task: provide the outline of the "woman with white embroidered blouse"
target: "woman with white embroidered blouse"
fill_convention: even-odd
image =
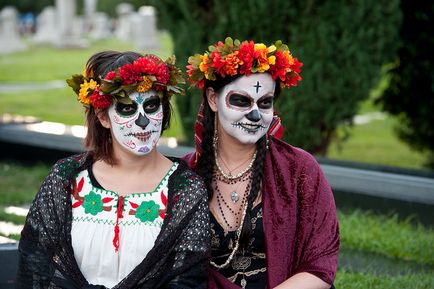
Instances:
[[[179,288],[205,288],[206,284],[209,243],[207,203],[207,193],[202,180],[186,166],[182,160],[165,157],[155,149],[161,134],[169,125],[171,113],[170,96],[182,91],[177,85],[183,81],[180,71],[174,64],[174,58],[170,58],[165,62],[153,55],[142,55],[132,52],[106,51],[94,54],[88,61],[82,75],[74,75],[66,81],[78,95],[78,100],[86,107],[87,133],[85,140],[87,152],[58,161],[44,181],[32,205],[23,230],[19,248],[20,261],[17,279],[17,288]]]

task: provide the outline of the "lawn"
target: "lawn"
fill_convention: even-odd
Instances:
[[[411,262],[427,268],[434,268],[434,233],[432,229],[405,221],[401,221],[394,215],[384,216],[362,211],[345,211],[339,210],[343,253],[355,250],[376,255],[398,262]],[[81,50],[57,50],[47,47],[33,47],[28,51],[0,57],[0,83],[41,82],[64,79],[75,73],[81,72],[86,60],[94,52],[107,49],[122,50],[134,50],[131,44],[111,40],[93,43],[91,47]],[[336,143],[332,144],[329,157],[334,159],[349,160],[411,168],[422,168],[425,155],[413,151],[393,134],[394,118],[388,117],[383,120],[374,120],[366,124],[354,126],[350,131],[351,137],[340,146]],[[0,115],[4,113],[35,116],[43,120],[73,124],[83,124],[83,107],[76,101],[76,97],[68,87],[54,90],[13,92],[0,92]],[[25,218],[5,212],[5,206],[29,204],[49,169],[46,164],[25,165],[0,160],[0,220],[22,225]],[[379,288],[383,289],[402,288],[434,288],[434,276],[423,271],[400,274],[387,274],[366,270],[357,270],[341,267],[338,272],[335,284],[340,289]],[[172,48],[168,34],[161,34],[162,47],[156,54],[164,58],[171,54]],[[170,130],[165,135],[183,138],[179,117],[174,119]],[[361,104],[360,111],[363,114],[380,110],[369,100]],[[9,235],[10,238],[20,239],[18,235]]]

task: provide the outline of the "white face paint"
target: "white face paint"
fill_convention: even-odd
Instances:
[[[256,143],[261,137],[265,135],[273,118],[273,102],[275,87],[275,82],[269,73],[257,73],[246,76],[242,76],[225,86],[218,95],[217,105],[219,122],[227,134],[231,135],[242,143],[249,144]]]
[[[159,140],[162,128],[163,116],[163,110],[159,96],[155,90],[149,90],[144,93],[133,92],[129,97],[133,103],[128,105],[117,102],[112,104],[108,111],[111,124],[112,132],[116,141],[123,147],[137,155],[146,155],[152,150]]]

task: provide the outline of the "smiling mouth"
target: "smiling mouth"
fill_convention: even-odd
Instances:
[[[147,142],[153,133],[157,131],[148,131],[146,132],[130,133],[125,135],[125,136],[134,137],[143,142]]]
[[[232,124],[233,127],[238,128],[250,134],[253,134],[260,130],[264,130],[266,127],[260,124],[248,123],[244,123],[238,122]]]

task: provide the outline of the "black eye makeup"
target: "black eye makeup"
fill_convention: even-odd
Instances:
[[[130,116],[136,113],[138,106],[137,108],[137,103],[134,102],[130,104],[126,104],[118,102],[117,102],[115,106],[115,108],[116,112],[122,116]]]
[[[153,96],[145,101],[143,105],[143,106],[145,113],[155,113],[159,108],[161,104],[160,98],[157,96]]]
[[[230,95],[229,95],[227,99],[227,104],[233,106],[243,109],[247,109],[252,107],[254,104],[254,99],[249,96],[240,94],[238,93],[234,93]],[[259,109],[271,109],[273,106],[274,97],[270,95],[267,95],[262,97],[257,101],[257,105]]]
[[[273,107],[273,102],[274,98],[270,96],[268,96],[263,98],[258,101],[258,108],[263,109],[269,109]]]
[[[252,102],[251,98],[248,97],[244,95],[238,94],[233,94],[229,96],[229,104],[235,106],[245,108],[247,108],[251,106],[251,102]]]

